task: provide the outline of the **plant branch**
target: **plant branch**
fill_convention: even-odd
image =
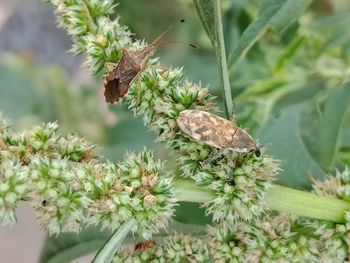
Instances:
[[[220,76],[222,84],[223,91],[225,102],[226,114],[228,119],[231,119],[232,117],[233,110],[233,106],[231,90],[227,65],[225,46],[223,31],[222,18],[221,13],[220,0],[216,0],[216,10],[217,14],[215,17],[217,21],[216,22],[217,31],[218,37],[219,47],[217,50],[217,55],[220,65],[219,64],[220,72]]]
[[[192,0],[195,6],[199,17],[208,36],[215,50],[218,63],[218,65],[223,96],[225,101],[225,106],[226,114],[228,119],[232,118],[233,106],[229,77],[225,47],[221,11],[220,0]]]
[[[350,203],[337,198],[321,196],[311,193],[293,189],[277,185],[275,185],[267,190],[266,200],[269,208],[280,212],[285,212],[301,216],[309,217],[321,220],[327,220],[339,223],[345,222],[345,212],[350,210]]]
[[[113,257],[123,243],[123,242],[127,235],[131,230],[131,229],[135,227],[137,223],[135,219],[130,219],[132,220],[127,221],[117,230],[115,232],[106,242],[101,248],[96,255],[93,261],[91,262],[96,263],[107,263],[111,262]]]
[[[274,184],[266,190],[266,200],[268,208],[275,211],[284,212],[300,216],[308,217],[321,220],[327,220],[340,223],[345,221],[345,211],[350,211],[350,203],[336,198],[326,197],[303,191],[293,189]],[[216,197],[215,193],[209,190],[205,190],[201,187],[197,186],[189,180],[177,179],[174,182],[175,192],[176,198],[181,201],[193,202],[197,202],[201,203],[210,201]]]

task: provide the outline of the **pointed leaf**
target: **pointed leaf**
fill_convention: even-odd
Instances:
[[[302,189],[310,188],[311,181],[307,174],[310,173],[316,178],[323,178],[326,174],[315,161],[310,154],[301,136],[301,132],[299,124],[301,114],[304,104],[297,104],[283,110],[278,118],[273,118],[269,120],[262,132],[260,142],[267,145],[267,152],[281,161],[281,166],[282,170],[277,177],[278,182],[286,186],[294,187]]]
[[[287,28],[297,21],[300,16],[304,13],[313,1],[314,0],[288,0],[272,18],[270,22],[270,27],[274,30],[278,32],[282,32]]]
[[[101,247],[111,234],[111,232],[107,231],[101,231],[98,229],[93,227],[89,227],[78,234],[74,233],[66,233],[62,234],[57,237],[49,237],[45,242],[45,244],[42,250],[39,262],[42,263],[52,263],[69,262],[75,259],[86,255],[95,251],[100,247]]]
[[[201,20],[205,30],[213,45],[215,49],[218,62],[219,62],[219,68],[221,83],[222,88],[223,86],[223,93],[225,104],[226,114],[228,118],[231,118],[233,110],[233,106],[231,90],[227,65],[225,46],[223,32],[222,18],[221,15],[220,0],[194,0],[194,4],[196,8],[198,14]]]
[[[207,34],[215,49],[217,49],[218,41],[218,33],[217,28],[215,25],[216,21],[215,20],[216,12],[217,5],[216,0],[193,0],[193,2],[197,11],[199,17]]]
[[[243,33],[241,37],[233,50],[230,55],[229,60],[229,67],[231,68],[238,63],[240,59],[244,57],[252,46],[262,37],[266,30],[270,28],[275,30],[280,33],[293,24],[297,20],[310,4],[311,4],[312,0],[263,0],[260,11],[257,18],[253,21]]]
[[[231,67],[235,64],[244,56],[260,37],[264,34],[267,29],[272,18],[280,9],[287,0],[264,0],[257,18],[253,21],[243,33],[235,47],[230,55],[229,60],[229,66]]]
[[[340,87],[332,90],[322,97],[318,96],[313,104],[312,104],[304,110],[300,120],[300,124],[302,132],[302,138],[308,148],[310,153],[313,157],[320,165],[324,170],[329,171],[333,170],[334,168],[339,148],[340,133],[344,118],[349,108],[350,94],[350,84],[348,83]]]
[[[130,231],[135,225],[137,220],[133,219],[129,219],[131,220],[125,222],[120,228],[116,230],[103,246],[101,248],[96,255],[93,261],[91,262],[96,263],[109,263],[112,261],[113,257],[123,243],[124,240]]]

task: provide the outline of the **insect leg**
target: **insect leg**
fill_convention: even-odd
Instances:
[[[145,71],[144,74],[155,83],[156,83],[157,86],[159,83],[158,79],[157,79],[153,76],[152,75],[150,72]]]
[[[142,85],[141,78],[138,78],[137,80],[138,84],[137,87],[138,85],[137,96],[137,104],[139,105],[141,101],[141,94],[143,89]]]
[[[220,150],[212,148],[210,152],[207,156],[203,161],[203,165],[210,164],[208,163],[214,161],[218,159],[222,156]]]
[[[231,182],[233,179],[233,173],[236,166],[234,159],[234,154],[233,150],[230,150],[227,156],[228,160],[228,177]]]
[[[163,73],[170,70],[168,69],[170,68],[162,66],[158,65],[155,65],[149,64],[149,67],[153,69],[158,71],[158,70],[162,71],[159,73]]]
[[[236,123],[236,121],[237,117],[236,119],[235,108],[235,104],[233,104],[233,106],[231,114],[232,121],[235,125]]]
[[[109,72],[113,70],[118,64],[119,63],[109,62],[105,62],[105,68],[107,72]]]

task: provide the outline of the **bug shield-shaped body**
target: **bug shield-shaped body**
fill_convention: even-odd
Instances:
[[[131,51],[123,48],[123,54],[119,62],[115,68],[105,76],[105,80],[104,85],[105,89],[104,93],[106,102],[112,104],[117,102],[126,94],[132,83],[139,75],[142,71],[144,66],[148,60],[153,54],[154,50],[153,46],[146,46],[144,50],[138,51]]]
[[[199,141],[219,149],[230,149],[242,153],[257,152],[258,148],[254,139],[244,130],[236,126],[233,122],[207,112],[196,110],[183,110],[180,114],[177,120],[178,125],[182,132],[195,141]]]
[[[105,98],[107,103],[113,104],[117,102],[126,94],[130,87],[132,83],[140,74],[144,69],[149,59],[154,53],[157,47],[160,45],[162,37],[167,33],[169,29],[162,33],[159,37],[150,44],[146,46],[141,50],[135,51],[127,49],[122,49],[122,56],[119,61],[116,67],[105,75],[104,82],[104,86],[105,90],[104,92]]]

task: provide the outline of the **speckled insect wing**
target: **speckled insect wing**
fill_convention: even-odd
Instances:
[[[178,126],[183,133],[192,139],[220,149],[231,149],[238,152],[246,153],[255,151],[257,148],[256,143],[252,137],[244,130],[236,126],[236,124],[231,121],[222,118],[208,112],[196,110],[183,110],[180,114],[177,120]]]
[[[127,92],[130,87],[133,80],[137,77],[141,70],[141,66],[132,58],[127,50],[123,50],[123,55],[115,69],[106,75],[105,80],[104,86],[105,90],[104,92],[105,98],[107,103],[113,104],[119,101]]]
[[[192,110],[186,110],[181,112],[179,117],[177,121],[179,127],[186,135],[195,140],[203,142],[211,146],[218,148],[230,148],[232,145],[232,140],[237,128],[233,123],[213,114],[204,111]]]

